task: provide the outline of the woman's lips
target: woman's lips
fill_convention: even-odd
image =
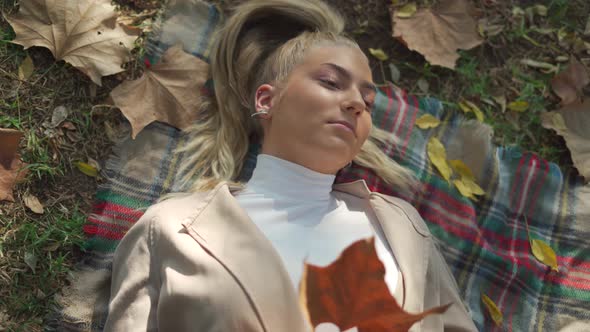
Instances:
[[[343,129],[351,132],[356,135],[353,125],[347,122],[343,121],[336,121],[332,122],[329,122],[329,124],[339,127]]]

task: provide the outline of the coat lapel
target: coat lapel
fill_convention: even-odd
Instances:
[[[227,183],[221,183],[215,187],[209,195],[201,204],[193,215],[185,220],[183,224],[191,236],[232,274],[250,300],[265,331],[305,331],[309,330],[301,310],[298,306],[298,298],[280,257],[270,242],[258,229],[238,203],[233,197]]]
[[[415,220],[416,216],[408,212],[409,208],[404,206],[407,202],[395,198],[370,191],[363,180],[335,185],[333,189],[359,197],[368,199],[372,208],[368,213],[368,218],[375,218],[383,231],[394,256],[402,277],[396,288],[395,297],[401,301],[402,308],[411,313],[418,313],[424,311],[424,292],[426,280],[426,271],[429,259],[428,254],[428,242],[424,239],[429,236],[427,230],[417,228],[419,220]]]

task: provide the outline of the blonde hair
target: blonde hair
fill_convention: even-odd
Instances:
[[[321,1],[307,0],[249,0],[235,7],[233,13],[213,37],[215,41],[211,55],[211,74],[214,84],[215,98],[202,102],[199,121],[187,130],[188,142],[177,151],[185,154],[181,168],[181,187],[194,191],[209,190],[222,181],[235,182],[240,174],[248,149],[251,138],[261,138],[262,131],[257,119],[249,117],[254,111],[254,95],[258,86],[265,83],[273,84],[279,88],[284,84],[290,72],[304,57],[307,51],[312,47],[327,43],[360,48],[358,44],[343,34],[344,24],[342,17]],[[356,164],[370,169],[385,182],[401,189],[410,189],[415,180],[412,173],[389,158],[379,147],[394,143],[392,134],[374,127],[371,134],[354,160]]]

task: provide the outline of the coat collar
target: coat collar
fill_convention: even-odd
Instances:
[[[192,215],[184,220],[183,225],[194,239],[234,276],[250,300],[265,331],[306,331],[311,330],[299,308],[299,300],[291,281],[279,255],[270,242],[256,226],[234,198],[232,193],[243,188],[223,182],[215,187],[200,204]],[[402,307],[409,312],[423,312],[423,305],[426,271],[428,260],[426,242],[423,236],[414,229],[411,222],[401,221],[400,217],[408,217],[400,206],[397,210],[390,209],[391,202],[385,199],[383,195],[371,192],[363,179],[353,182],[333,185],[335,191],[368,200],[372,208],[368,213],[369,218],[376,218],[384,233],[394,255],[401,273],[395,297],[402,300]],[[392,216],[390,211],[397,211],[401,216]]]

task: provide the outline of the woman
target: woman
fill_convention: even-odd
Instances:
[[[391,294],[406,311],[417,313],[436,306],[453,303],[444,314],[430,316],[412,326],[412,331],[476,330],[466,309],[460,300],[454,280],[417,211],[400,199],[370,192],[363,181],[334,185],[335,174],[352,161],[371,169],[386,182],[410,190],[414,180],[408,172],[384,155],[379,148],[389,135],[372,127],[370,111],[375,97],[375,89],[367,59],[355,42],[343,36],[343,20],[324,4],[313,0],[253,0],[239,5],[217,35],[211,65],[215,88],[215,101],[204,106],[202,120],[191,129],[192,137],[184,151],[188,156],[184,169],[186,183],[193,183],[191,193],[167,199],[151,207],[123,239],[115,254],[107,331],[308,331],[322,327],[311,327],[299,303],[297,291],[303,272],[303,262],[323,266],[330,264],[353,242],[373,237],[378,258],[385,266],[385,282]],[[252,177],[246,185],[234,182],[239,174],[251,139],[262,139],[262,148]]]

